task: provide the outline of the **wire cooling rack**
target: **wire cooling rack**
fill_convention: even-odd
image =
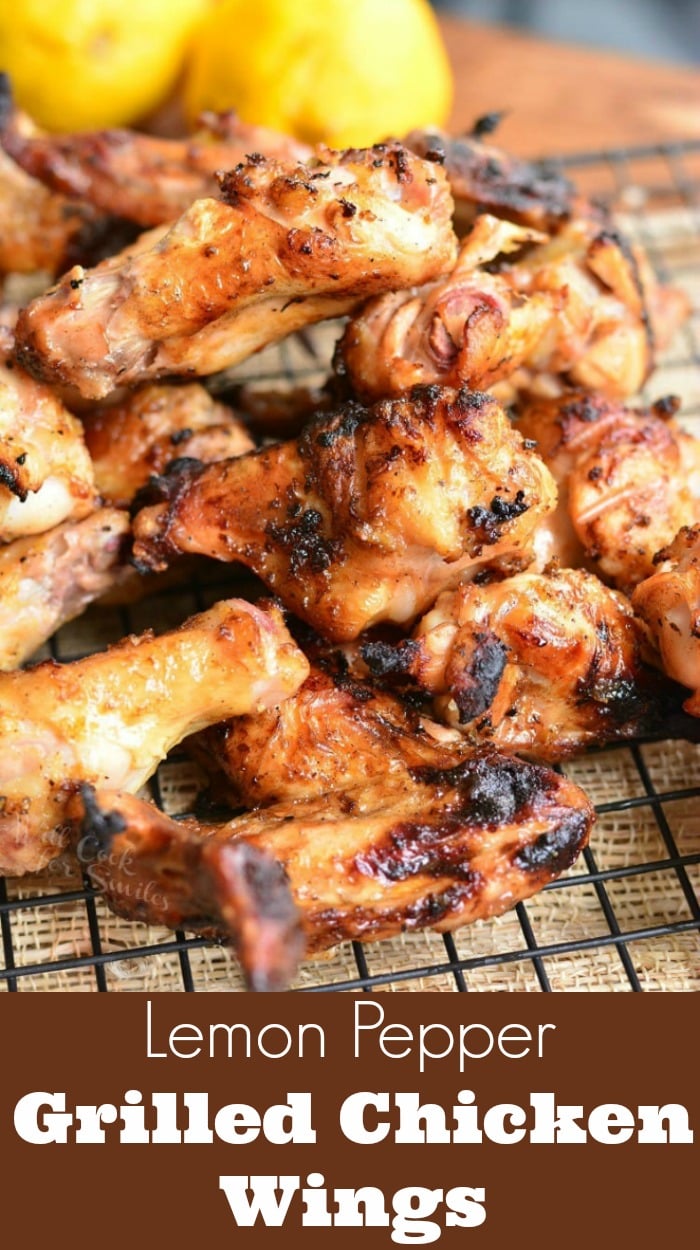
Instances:
[[[590,846],[569,873],[505,916],[443,936],[427,932],[373,945],[345,944],[325,960],[303,965],[295,988],[307,990],[351,990],[690,991],[700,989],[700,747],[684,742],[639,743],[582,757],[565,770],[589,791],[599,815]],[[74,865],[60,858],[41,876],[0,882],[0,991],[241,990],[244,985],[230,953],[196,938],[118,920]],[[661,278],[687,289],[696,309],[695,318],[681,330],[651,381],[649,396],[673,393],[683,396],[683,420],[700,435],[700,141],[575,155],[551,164],[571,172],[582,189],[612,204],[629,234],[643,243]],[[185,588],[175,587],[128,607],[95,609],[59,633],[45,652],[60,660],[75,659],[134,631],[170,628],[223,596],[243,591],[229,569],[218,567]],[[308,337],[290,340],[252,360],[238,375],[248,381],[280,386],[323,379],[337,331],[326,325]],[[176,815],[190,810],[201,780],[193,763],[176,754],[162,765],[149,787],[159,806]]]

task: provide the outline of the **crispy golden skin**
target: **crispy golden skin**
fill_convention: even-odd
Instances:
[[[78,616],[91,603],[113,587],[130,569],[125,563],[127,535],[130,531],[128,514],[113,508],[101,508],[79,521],[68,521],[43,534],[18,539],[0,549],[0,670],[14,669],[26,660],[62,625]]]
[[[17,354],[39,377],[74,387],[85,398],[100,399],[119,387],[173,374],[190,376],[213,373],[242,360],[265,345],[317,320],[349,312],[363,297],[431,280],[454,264],[456,241],[450,224],[452,201],[442,172],[398,146],[331,154],[313,167],[255,158],[224,176],[221,200],[198,199],[166,235],[156,234],[154,246],[135,249],[119,263],[113,259],[92,271],[74,267],[51,292],[34,300],[20,315],[17,326]]]
[[[9,358],[11,339],[0,330],[0,543],[46,531],[67,519],[80,519],[92,511],[96,502],[93,468],[86,448],[81,424],[64,406],[48,386],[37,382]]]
[[[254,449],[254,443],[242,423],[227,406],[215,400],[200,384],[182,386],[150,384],[143,387],[128,396],[119,404],[94,411],[82,417],[86,442],[94,467],[96,484],[102,499],[116,506],[126,506],[151,476],[161,474],[172,461],[181,458],[193,458],[205,463],[234,457]]]
[[[507,273],[492,272],[485,267],[498,258],[546,236],[485,214],[479,217],[462,243],[456,265],[450,273],[430,286],[374,297],[350,320],[336,351],[336,371],[349,378],[353,390],[366,400],[398,395],[417,384],[430,383],[484,390],[526,365],[564,300],[564,293],[548,290],[525,298],[511,285]]]
[[[683,528],[668,547],[658,553],[655,561],[656,571],[635,589],[632,599],[633,607],[646,624],[659,654],[664,671],[673,679],[693,692],[684,704],[685,711],[700,718],[700,525]]]
[[[336,792],[377,781],[395,779],[420,766],[447,767],[452,752],[454,765],[464,756],[460,736],[410,711],[391,695],[349,678],[346,674],[312,665],[311,673],[297,693],[275,707],[256,715],[240,717],[211,727],[185,743],[200,764],[215,778],[217,796],[223,792],[232,806],[254,806]]]
[[[277,608],[266,612],[241,600],[224,601],[172,632],[156,638],[151,634],[128,638],[108,650],[62,666],[49,661],[29,670],[0,674],[0,871],[16,875],[42,868],[65,847],[67,801],[83,781],[136,791],[149,778],[166,754],[182,738],[220,720],[271,706],[297,689],[308,673],[308,663],[287,633]]]
[[[243,840],[284,868],[311,955],[345,940],[373,941],[424,928],[446,931],[501,913],[537,891],[571,865],[587,841],[594,814],[588,799],[572,782],[542,767],[491,751],[473,752],[455,767],[416,769],[412,779],[376,782],[341,793],[276,804],[242,815],[223,825],[206,825],[193,820],[174,822],[151,805],[121,794],[99,790],[78,837],[81,841],[92,832],[102,853],[91,870],[111,906],[121,915],[226,936],[229,926],[211,904],[212,891],[199,888],[204,857],[210,867],[221,853]],[[151,897],[145,897],[148,880],[152,882]],[[159,902],[151,902],[154,886]]]
[[[449,725],[458,727],[474,743],[492,742],[501,749],[521,752],[553,762],[589,747],[638,735],[663,714],[657,678],[642,662],[645,638],[626,599],[584,571],[564,570],[548,575],[525,573],[486,585],[468,584],[441,595],[433,609],[421,620],[410,642],[401,644],[393,657],[388,649],[367,644],[362,651],[374,674],[382,673],[387,659],[409,676],[434,697],[435,714]]]
[[[538,451],[554,475],[559,489],[559,507],[544,523],[540,547],[541,559],[555,557],[564,565],[586,565],[626,593],[654,571],[654,554],[673,539],[679,528],[700,518],[700,443],[681,429],[673,419],[679,401],[664,398],[648,409],[632,409],[587,392],[574,392],[555,400],[534,400],[524,405],[517,427],[525,438],[536,440]]]
[[[44,133],[20,109],[9,110],[0,138],[4,150],[29,175],[55,192],[60,192],[108,214],[115,214],[147,228],[175,220],[197,199],[218,195],[217,172],[230,170],[255,152],[274,159],[301,162],[311,159],[313,149],[288,137],[242,121],[233,113],[205,113],[195,134],[182,139],[162,138],[126,129],[60,134]]]
[[[531,559],[533,533],[556,502],[553,481],[541,460],[526,449],[496,402],[483,394],[426,388],[402,400],[382,402],[369,411],[352,402],[309,425],[300,438],[238,459],[180,474],[162,484],[168,500],[139,512],[134,523],[134,556],[143,570],[160,570],[177,552],[202,554],[247,565],[300,617],[333,641],[351,640],[369,626],[383,621],[410,622],[430,605],[441,590],[456,583],[466,572],[495,562],[522,567]]]

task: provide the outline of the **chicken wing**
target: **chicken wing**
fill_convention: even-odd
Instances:
[[[507,273],[492,272],[494,259],[546,238],[538,233],[485,214],[479,217],[462,243],[456,265],[451,273],[430,286],[378,296],[368,301],[348,323],[333,360],[338,374],[349,378],[353,391],[368,400],[402,394],[416,384],[429,383],[485,389],[527,364],[565,299],[565,292],[543,291],[524,298],[510,283]]]
[[[455,201],[457,222],[460,232],[471,227],[478,214],[485,211],[499,217],[550,232],[570,217],[578,202],[574,186],[564,175],[545,165],[521,160],[490,144],[484,142],[478,133],[450,136],[440,132],[415,130],[403,140],[409,149],[425,159],[434,161],[444,168]]]
[[[128,638],[108,650],[62,666],[49,661],[34,668],[0,675],[0,871],[16,875],[42,868],[65,847],[67,801],[81,783],[88,781],[136,791],[151,775],[170,749],[185,736],[227,717],[263,710],[296,691],[309,673],[308,662],[289,637],[277,608],[266,612],[242,601],[232,600],[220,604],[158,639],[151,634]]]
[[[224,176],[221,200],[199,199],[154,246],[88,271],[75,266],[54,289],[25,307],[17,323],[17,355],[39,377],[76,388],[86,398],[100,399],[119,387],[172,374],[191,376],[219,371],[307,324],[349,312],[361,299],[380,292],[432,280],[454,264],[456,241],[450,224],[452,200],[442,171],[397,146],[385,146],[328,154],[312,168],[255,157]]]
[[[555,506],[553,481],[541,460],[525,448],[497,403],[481,393],[422,388],[403,400],[381,402],[369,411],[352,402],[310,424],[299,439],[202,469],[188,469],[159,483],[166,500],[140,512],[134,520],[134,558],[144,571],[162,569],[176,552],[197,553],[247,565],[299,616],[332,641],[350,640],[378,621],[409,622],[430,605],[442,589],[455,584],[467,571],[495,563],[522,568],[531,558],[533,535],[541,519]]]
[[[646,624],[659,654],[664,671],[673,679],[693,692],[683,705],[690,715],[700,717],[700,525],[683,528],[668,547],[658,553],[655,562],[657,570],[636,588],[632,597],[633,608]]]
[[[89,604],[109,590],[130,568],[125,562],[126,538],[130,531],[128,514],[112,508],[102,508],[80,521],[68,521],[43,534],[18,539],[0,549],[0,670],[14,669],[27,660],[62,625],[80,615]]]
[[[80,519],[92,511],[96,502],[93,469],[86,447],[80,422],[70,414],[49,387],[35,381],[9,358],[11,338],[0,332],[0,543],[46,531],[67,519]]]
[[[254,448],[254,443],[242,423],[226,405],[216,401],[199,383],[180,386],[151,384],[137,390],[117,405],[97,410],[83,417],[86,444],[94,465],[96,487],[104,500],[116,506],[127,506],[152,475],[161,475],[169,463],[180,458],[193,458],[204,463],[235,457]]]
[[[365,644],[362,653],[372,673],[382,674],[389,659],[394,672],[402,670],[435,698],[435,714],[447,724],[458,727],[475,743],[492,742],[501,749],[518,751],[552,762],[589,747],[639,735],[663,714],[657,675],[642,662],[645,637],[627,601],[588,573],[566,569],[548,576],[529,572],[486,585],[468,584],[441,595],[433,609],[421,620],[410,642],[399,644],[393,657],[387,648]]]
[[[215,827],[190,820],[175,822],[147,803],[105,789],[89,804],[78,842],[98,855],[90,874],[119,915],[226,936],[228,926],[211,903],[212,889],[201,890],[201,867],[217,865],[221,880],[225,868],[218,856],[243,840],[282,865],[301,918],[309,954],[315,954],[346,940],[373,941],[428,927],[443,932],[498,914],[538,891],[572,864],[587,841],[594,814],[588,799],[571,781],[545,768],[484,750],[447,769],[416,768],[412,780],[379,783],[343,793],[272,805]]]
[[[654,553],[670,542],[681,526],[700,519],[700,442],[681,429],[673,418],[679,402],[669,397],[646,409],[632,409],[585,392],[572,392],[557,400],[533,400],[525,405],[517,425],[524,438],[537,441],[538,450],[555,477],[559,490],[559,508],[544,522],[538,550],[543,561],[555,556],[564,566],[584,564],[626,593],[654,571]]]
[[[145,228],[176,220],[195,200],[218,195],[217,171],[231,170],[254,152],[278,160],[305,162],[311,159],[313,150],[305,144],[261,127],[246,124],[233,113],[203,114],[198,131],[185,139],[163,138],[125,129],[50,135],[37,128],[29,117],[16,108],[6,107],[0,139],[4,151],[30,176],[51,189],[88,204],[105,214],[116,214]]]
[[[453,751],[455,765],[464,754],[460,735],[431,722],[386,693],[349,678],[342,668],[337,671],[312,664],[310,676],[295,695],[265,712],[215,725],[186,742],[185,747],[215,780],[217,797],[223,793],[232,806],[256,806],[338,792],[383,779],[390,780],[420,766],[446,767]]]

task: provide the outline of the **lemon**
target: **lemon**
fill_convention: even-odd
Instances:
[[[221,0],[196,31],[185,77],[185,105],[191,121],[200,110],[235,108],[244,120],[268,126],[312,143],[323,141],[334,147],[365,146],[391,134],[400,135],[414,127],[445,123],[452,100],[452,74],[435,17],[427,0],[255,0]]]
[[[193,29],[210,6],[210,0],[0,0],[0,69],[9,72],[17,101],[41,125],[57,131],[129,124],[160,103],[176,81]]]

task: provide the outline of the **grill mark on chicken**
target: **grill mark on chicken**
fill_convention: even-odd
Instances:
[[[299,439],[202,469],[188,467],[176,477],[150,486],[152,491],[162,488],[163,502],[140,511],[134,520],[134,556],[139,568],[162,569],[176,552],[195,552],[248,565],[297,614],[333,641],[348,641],[373,624],[389,620],[400,623],[412,620],[447,585],[453,584],[469,569],[488,562],[526,563],[538,520],[553,507],[552,485],[539,459],[525,449],[497,404],[486,395],[431,387],[415,389],[408,399],[383,402],[366,411],[354,404],[311,422]]]
[[[544,768],[493,752],[478,752],[458,769],[418,769],[412,781],[405,775],[393,784],[386,780],[325,797],[278,803],[218,825],[172,820],[148,803],[114,792],[98,791],[95,801],[101,810],[118,813],[127,826],[110,839],[110,852],[88,870],[111,906],[121,914],[226,937],[233,926],[221,919],[221,895],[214,897],[191,866],[211,867],[222,853],[243,841],[283,866],[311,955],[347,939],[370,941],[428,927],[444,931],[499,913],[535,892],[573,861],[586,842],[594,813],[576,785]],[[133,887],[148,880],[162,895],[157,907],[150,894],[135,903]],[[77,802],[71,812],[78,820],[84,814]],[[122,866],[128,860],[129,882]]]

